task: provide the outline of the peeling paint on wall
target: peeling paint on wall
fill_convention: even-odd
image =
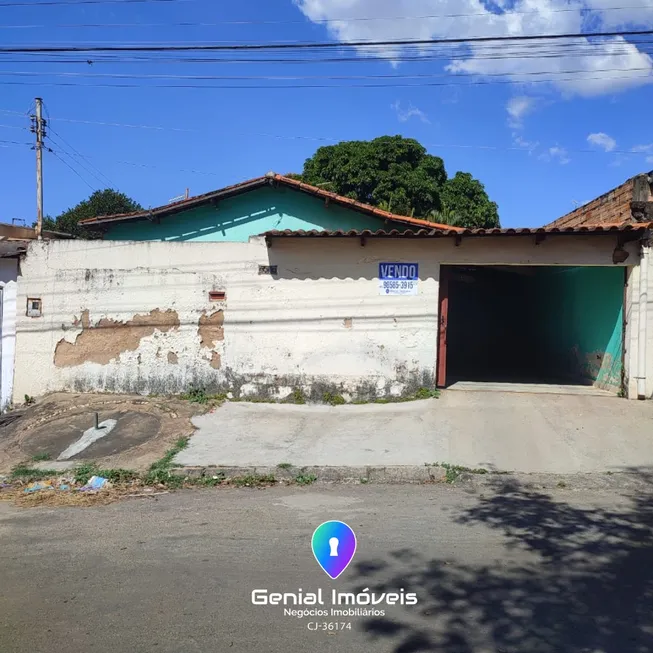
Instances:
[[[213,351],[212,355],[211,362],[210,364],[213,369],[220,369],[221,367],[221,357],[219,353]]]
[[[174,365],[178,364],[178,358],[177,354],[171,351],[167,353],[167,359],[169,364],[173,364]]]
[[[198,331],[201,339],[201,347],[211,349],[215,346],[215,343],[224,340],[224,312],[220,310],[208,315],[205,310],[199,318],[199,327]]]
[[[54,364],[58,367],[73,367],[92,362],[104,365],[119,357],[121,353],[137,350],[143,338],[150,336],[157,330],[164,332],[179,328],[180,324],[179,317],[176,311],[170,310],[163,312],[158,308],[145,315],[136,315],[132,320],[121,322],[106,318],[101,319],[94,327],[90,325],[89,310],[83,311],[81,318],[82,332],[77,336],[73,344],[62,338],[56,345],[54,356]],[[80,321],[76,317],[72,324],[79,325]]]

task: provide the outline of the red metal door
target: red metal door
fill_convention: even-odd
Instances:
[[[439,293],[439,334],[437,358],[437,387],[446,387],[447,351],[447,336],[448,318],[449,296],[449,269],[442,266],[440,268]]]

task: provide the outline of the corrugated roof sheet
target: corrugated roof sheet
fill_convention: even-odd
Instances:
[[[367,230],[332,231],[278,230],[269,231],[262,235],[269,237],[307,237],[311,238],[330,237],[369,237],[410,238],[463,236],[494,236],[552,234],[575,234],[633,232],[644,232],[652,227],[653,223],[640,223],[636,224],[604,225],[557,228],[542,227],[537,228],[473,229],[453,228],[434,224],[430,229],[409,230],[401,231],[396,229],[375,231]]]
[[[79,224],[88,225],[102,225],[133,220],[150,219],[163,217],[201,206],[215,200],[224,199],[266,186],[277,184],[327,200],[367,215],[390,221],[417,226],[430,227],[433,223],[424,220],[392,213],[290,178],[273,173],[214,191],[155,208],[131,213],[102,216],[81,220]],[[446,225],[434,225],[446,228]],[[448,227],[456,231],[455,227]]]

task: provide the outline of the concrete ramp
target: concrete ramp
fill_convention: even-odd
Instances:
[[[447,392],[440,399],[400,404],[331,407],[228,403],[214,412],[192,419],[197,429],[188,448],[177,456],[176,463],[186,466],[272,467],[286,462],[296,466],[422,466],[439,462],[504,471],[561,473],[622,471],[626,468],[653,465],[653,402],[633,402],[609,396],[575,396],[552,394],[524,394],[508,392]]]

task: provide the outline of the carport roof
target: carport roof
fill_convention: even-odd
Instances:
[[[409,230],[401,231],[396,229],[375,231],[367,230],[332,231],[304,230],[277,230],[269,231],[263,234],[267,238],[280,238],[284,237],[295,238],[356,237],[407,238],[475,237],[490,236],[541,235],[570,235],[624,233],[643,234],[652,227],[653,223],[638,223],[634,224],[609,224],[560,228],[555,227],[487,229],[472,229],[450,228],[440,225],[435,225],[429,229]]]

